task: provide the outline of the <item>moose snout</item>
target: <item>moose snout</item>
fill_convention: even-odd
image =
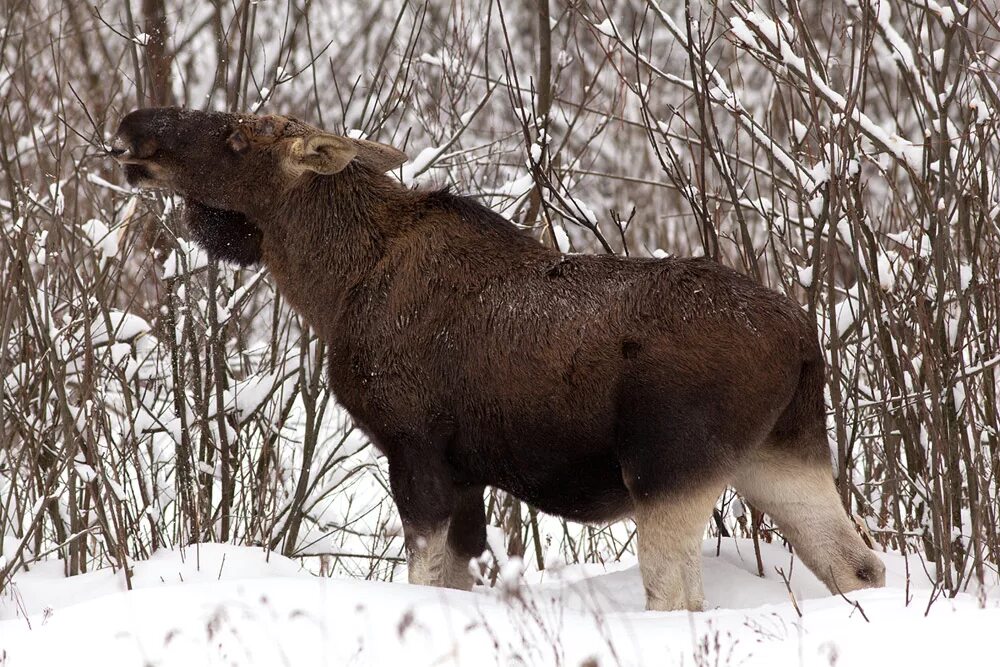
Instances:
[[[144,108],[129,113],[122,119],[110,144],[107,148],[107,154],[123,164],[137,163],[154,159],[163,147],[165,129],[175,126],[176,110],[168,109]]]
[[[154,157],[159,149],[159,144],[155,138],[150,136],[136,136],[119,130],[108,149],[108,153],[120,163],[125,164],[148,160]]]
[[[113,139],[111,144],[107,148],[107,153],[120,162],[126,162],[131,156],[131,144],[120,135],[116,135]]]
[[[122,121],[110,144],[106,146],[106,154],[123,166],[126,180],[132,186],[146,188],[160,188],[169,186],[171,181],[168,173],[159,162],[163,156],[161,152],[162,145],[155,127],[150,127],[150,121],[155,118],[155,113],[151,114],[149,109],[128,114]]]

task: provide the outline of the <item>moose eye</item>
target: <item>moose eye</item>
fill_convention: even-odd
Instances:
[[[228,146],[236,153],[240,155],[244,154],[250,147],[250,143],[248,138],[242,130],[236,130],[228,137],[227,142]]]
[[[159,144],[154,138],[148,137],[150,138],[144,138],[136,143],[134,156],[140,159],[149,159],[155,156],[159,151]]]

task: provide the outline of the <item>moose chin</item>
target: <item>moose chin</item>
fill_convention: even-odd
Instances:
[[[185,198],[192,237],[217,258],[242,264],[264,263],[280,291],[329,347],[329,384],[335,396],[388,460],[391,490],[402,521],[411,583],[469,589],[473,583],[468,562],[485,550],[484,486],[502,489],[546,512],[582,522],[604,522],[631,516],[637,524],[639,562],[649,610],[702,609],[703,601],[700,549],[704,528],[721,492],[729,485],[774,519],[805,564],[835,593],[883,585],[885,567],[859,536],[835,492],[825,426],[824,365],[815,325],[795,302],[707,259],[640,259],[562,254],[545,246],[475,200],[445,191],[410,190],[385,174],[406,162],[406,154],[390,146],[326,133],[294,118],[158,108],[134,111],[123,119],[111,150],[133,184],[173,191]]]

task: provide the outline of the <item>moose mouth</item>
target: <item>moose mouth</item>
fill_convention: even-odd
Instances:
[[[263,231],[243,213],[215,206],[211,203],[194,198],[176,183],[169,170],[157,163],[156,159],[161,156],[153,142],[135,142],[122,135],[120,130],[113,142],[105,151],[123,167],[126,180],[130,186],[145,189],[158,189],[176,192],[185,198],[185,221],[193,240],[213,257],[242,266],[258,263],[262,260]]]
[[[128,163],[124,165],[125,179],[132,187],[157,187],[159,183],[147,165],[139,163]]]
[[[131,142],[117,135],[114,141],[106,150],[108,155],[112,157],[123,167],[126,180],[130,186],[148,189],[164,189],[170,187],[170,179],[167,170],[152,160],[156,157],[156,148],[143,147],[135,148]]]
[[[173,184],[168,171],[154,162],[147,159],[132,159],[119,160],[124,169],[125,178],[130,186],[145,189],[174,189]]]

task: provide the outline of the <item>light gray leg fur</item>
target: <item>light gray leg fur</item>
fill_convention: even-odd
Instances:
[[[433,529],[417,531],[404,525],[407,554],[408,576],[409,583],[414,584],[432,586],[444,586],[448,555],[447,539],[448,531],[448,521]]]
[[[445,522],[431,531],[425,530],[418,532],[412,528],[407,532],[406,545],[407,550],[408,582],[413,584],[451,588],[468,591],[472,589],[474,580],[469,568],[469,559],[460,556],[449,546],[447,538],[449,522]]]
[[[446,561],[444,575],[443,586],[450,588],[467,591],[471,590],[474,584],[474,578],[469,568],[469,558],[457,554],[452,548],[446,546]]]
[[[865,545],[843,507],[836,489],[829,465],[813,464],[785,458],[776,453],[761,456],[742,471],[735,485],[736,489],[754,505],[770,515],[794,548],[797,555],[832,592],[849,592],[857,589],[884,586],[886,568],[879,558]]]
[[[635,517],[637,526],[639,564],[646,595],[647,609],[660,611],[681,610],[701,611],[703,606],[701,546],[706,524],[722,490],[722,486],[713,486],[670,497],[636,502]]]

